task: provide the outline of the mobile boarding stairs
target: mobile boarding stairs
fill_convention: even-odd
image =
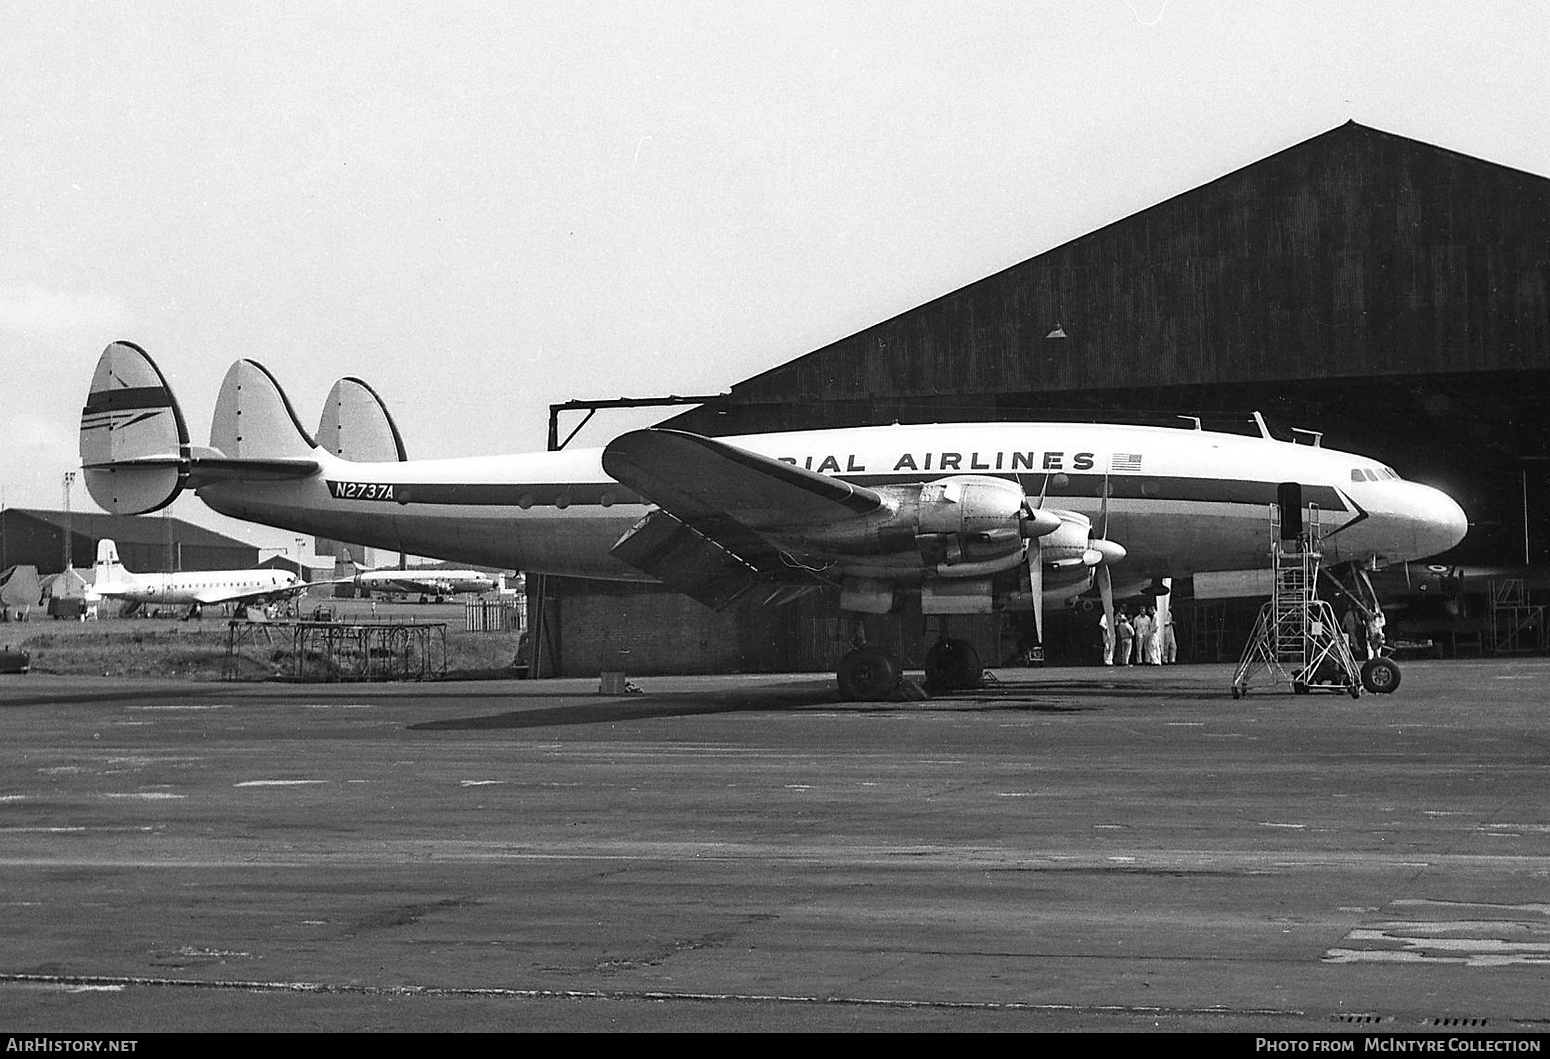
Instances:
[[[1262,606],[1253,631],[1236,668],[1230,690],[1235,700],[1247,695],[1251,689],[1288,685],[1296,695],[1317,691],[1344,692],[1357,699],[1363,691],[1390,692],[1398,686],[1400,672],[1391,659],[1375,655],[1359,666],[1331,604],[1317,595],[1321,561],[1321,536],[1318,505],[1309,505],[1304,523],[1299,488],[1290,483],[1281,487],[1279,503],[1270,506],[1272,579],[1270,600]]]

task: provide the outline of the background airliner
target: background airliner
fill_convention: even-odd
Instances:
[[[456,594],[488,592],[497,587],[496,579],[476,570],[432,568],[383,568],[374,570],[362,570],[344,578],[336,579],[334,583],[350,583],[374,591],[425,595],[439,598]]]
[[[273,602],[305,592],[309,586],[290,571],[266,569],[227,570],[135,574],[126,570],[120,562],[114,540],[105,539],[99,542],[93,582],[86,594],[88,601],[109,599],[137,606],[165,604],[190,607],[189,616],[195,616],[204,605],[227,603],[242,604]]]
[[[1309,445],[1200,430],[1071,423],[976,423],[867,427],[716,438],[657,428],[627,432],[600,449],[434,460],[344,460],[312,439],[269,371],[250,359],[231,366],[217,399],[208,447],[193,445],[181,410],[158,367],[138,345],[117,341],[99,359],[81,421],[81,453],[89,492],[103,508],[122,514],[156,510],[190,487],[214,510],[237,518],[401,552],[572,577],[661,582],[716,609],[753,592],[773,603],[813,589],[837,588],[839,608],[855,615],[885,613],[913,594],[931,619],[1014,607],[1040,620],[1044,607],[1096,587],[1112,615],[1114,569],[1127,585],[1202,572],[1267,566],[1271,533],[1268,511],[1282,482],[1300,482],[1305,501],[1320,508],[1326,563],[1353,566],[1427,557],[1457,545],[1468,526],[1459,506],[1437,489],[1407,481],[1374,459]],[[839,687],[848,698],[887,698],[900,683],[899,661],[877,647],[860,646],[839,662]],[[926,656],[928,680],[952,688],[980,675],[971,645],[944,635]],[[395,439],[382,438],[362,451],[403,454]],[[322,423],[338,426],[341,409],[329,406]]]

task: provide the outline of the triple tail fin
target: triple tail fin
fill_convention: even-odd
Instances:
[[[318,445],[302,426],[288,399],[270,372],[255,361],[246,358],[233,364],[226,374],[218,395],[211,427],[210,444],[217,453],[234,460],[306,458],[312,456]]]
[[[320,468],[313,456],[316,444],[300,425],[287,399],[267,370],[251,361],[238,361],[227,374],[217,404],[211,447],[191,446],[185,418],[162,373],[146,352],[132,342],[110,343],[99,359],[81,419],[80,448],[87,490],[98,505],[114,514],[140,514],[157,510],[172,502],[182,490],[228,479],[271,480],[308,477]]]
[[[355,462],[403,462],[408,459],[401,435],[396,424],[381,398],[366,382],[353,377],[345,377],[336,382],[324,404],[316,439],[322,448],[336,456]]]
[[[115,514],[137,514],[156,510],[170,503],[187,483],[190,453],[189,436],[184,417],[162,373],[144,350],[133,343],[122,341],[108,345],[97,363],[80,426],[80,451],[87,490],[100,507]]]

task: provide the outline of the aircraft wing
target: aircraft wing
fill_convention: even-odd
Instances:
[[[742,449],[719,440],[670,429],[643,429],[621,435],[604,449],[603,467],[610,476],[631,487],[687,524],[714,524],[727,520],[755,531],[786,531],[858,517],[879,510],[884,504],[877,492]]]
[[[426,579],[417,579],[406,577],[364,580],[354,579],[357,584],[375,591],[396,592],[400,593],[445,594],[451,590],[444,583]]]
[[[274,601],[305,593],[312,585],[306,582],[299,582],[289,586],[276,588],[239,590],[234,588],[224,588],[214,587],[203,590],[195,594],[196,601],[201,605],[207,605],[256,601]]]
[[[602,459],[605,472],[659,506],[617,542],[610,554],[708,606],[720,610],[762,582],[812,587],[823,582],[818,572],[787,561],[766,535],[799,537],[802,530],[866,516],[885,507],[882,497],[872,490],[832,478],[707,437],[669,429],[646,429],[623,434],[605,448]]]

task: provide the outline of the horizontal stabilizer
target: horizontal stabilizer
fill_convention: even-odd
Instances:
[[[318,461],[304,458],[260,458],[232,459],[216,456],[208,457],[196,455],[190,460],[189,486],[194,489],[216,481],[240,480],[249,481],[276,481],[306,478],[318,472],[320,468]]]
[[[183,415],[162,373],[144,350],[132,343],[120,341],[107,346],[96,366],[80,426],[80,451],[87,490],[98,505],[114,514],[137,514],[156,510],[170,503],[186,484],[189,437]]]
[[[400,432],[380,396],[364,381],[350,376],[336,382],[324,404],[316,439],[320,446],[334,455],[355,462],[404,462],[408,459]]]

